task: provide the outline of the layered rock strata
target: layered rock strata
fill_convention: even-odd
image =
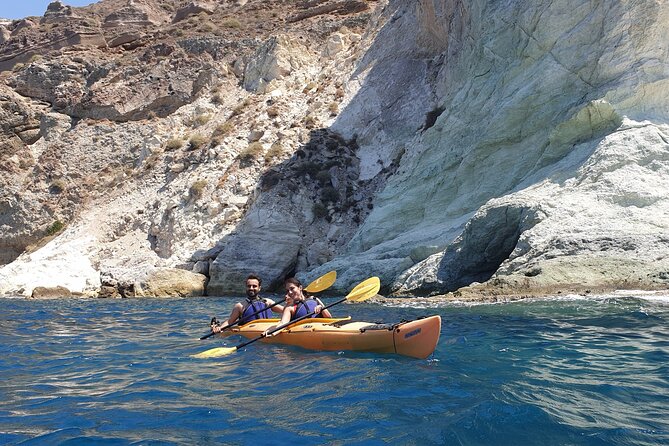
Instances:
[[[103,0],[98,4],[58,14],[58,23],[13,22],[3,25],[0,65],[7,86],[2,98],[5,115],[0,213],[2,258],[0,293],[29,295],[38,286],[113,296],[146,295],[150,273],[177,268],[197,274],[192,290],[208,279],[209,294],[238,293],[248,272],[260,273],[270,288],[290,274],[309,279],[335,268],[340,276],[333,290],[345,291],[370,275],[380,275],[386,291],[398,294],[524,294],[620,288],[666,289],[669,284],[667,198],[669,166],[667,6],[659,2],[495,1],[426,0],[273,2],[253,1],[185,5],[165,0]],[[51,36],[85,35],[100,35],[100,43],[71,45],[58,50],[46,44]]]

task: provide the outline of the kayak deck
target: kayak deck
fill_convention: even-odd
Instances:
[[[367,322],[353,321],[348,318],[312,318],[301,321],[272,336],[260,339],[266,343],[292,345],[319,351],[339,351],[346,350],[383,353],[394,353],[406,356],[424,359],[434,352],[440,336],[441,316],[435,315],[411,321],[404,321],[393,324],[380,324]],[[231,331],[250,339],[258,337],[264,332],[278,323],[278,319],[258,319],[241,326],[233,328]]]

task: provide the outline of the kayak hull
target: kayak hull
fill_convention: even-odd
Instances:
[[[366,322],[350,321],[350,319],[335,319],[315,318],[303,320],[273,336],[262,338],[261,341],[266,343],[291,345],[318,351],[354,351],[397,354],[422,359],[426,358],[434,352],[440,336],[441,316],[435,315],[411,321],[405,321],[394,324],[378,324]],[[259,319],[231,330],[249,339],[260,337],[263,332],[277,324],[277,319]]]

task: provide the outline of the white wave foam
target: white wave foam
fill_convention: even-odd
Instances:
[[[429,298],[406,298],[406,302],[387,302],[379,301],[384,305],[396,308],[407,308],[422,309],[452,307],[471,307],[495,305],[548,302],[593,301],[601,301],[609,299],[634,298],[640,299],[662,304],[669,304],[669,290],[657,291],[631,290],[618,290],[607,294],[577,294],[551,295],[513,300],[513,299],[494,302],[479,302],[452,300],[448,301],[440,300],[432,300]]]

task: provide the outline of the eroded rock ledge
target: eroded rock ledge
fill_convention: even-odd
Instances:
[[[669,287],[669,164],[668,73],[666,49],[669,6],[659,2],[615,3],[559,1],[419,0],[278,2],[261,0],[187,3],[166,0],[105,0],[81,9],[52,5],[43,17],[0,24],[0,98],[3,116],[0,203],[0,293],[29,295],[36,286],[63,286],[74,292],[100,293],[105,276],[134,287],[137,277],[157,269],[175,268],[204,276],[212,294],[239,292],[241,278],[250,271],[261,274],[269,286],[294,273],[308,280],[335,268],[340,276],[332,291],[342,292],[371,275],[380,276],[388,294],[436,295],[476,288],[475,294],[508,295],[569,290]],[[131,292],[123,284],[115,293]]]

